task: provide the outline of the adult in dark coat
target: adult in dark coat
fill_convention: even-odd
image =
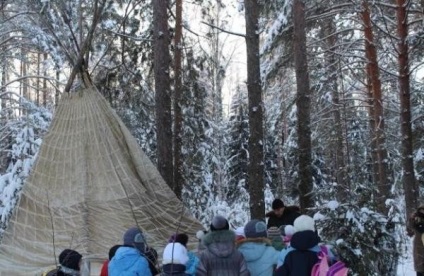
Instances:
[[[223,217],[218,215],[213,218],[211,225],[211,231],[202,238],[202,242],[205,246],[207,248],[199,253],[199,264],[196,270],[196,276],[250,276],[250,273],[243,255],[235,248],[235,233],[229,229],[228,221]]]
[[[268,212],[266,215],[267,219],[268,217],[267,227],[268,229],[272,227],[276,227],[278,228],[282,226],[283,225],[293,225],[295,219],[300,216],[300,211],[299,207],[295,206],[285,206],[284,202],[280,199],[275,199],[272,203],[272,211]]]
[[[413,250],[414,268],[418,276],[424,276],[424,205],[422,205],[410,216],[409,223],[408,227],[410,231],[410,234],[414,235],[413,244]]]

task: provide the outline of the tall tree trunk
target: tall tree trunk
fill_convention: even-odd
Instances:
[[[257,219],[263,219],[265,214],[264,195],[264,173],[263,130],[263,107],[260,70],[259,42],[258,23],[260,7],[257,0],[245,0],[246,39],[247,57],[247,77],[249,129],[250,134],[248,146],[249,155],[248,174],[248,186],[250,197],[250,209],[251,217]]]
[[[47,85],[47,80],[45,77],[43,80],[43,106],[46,107],[47,105],[47,96],[48,92]],[[47,53],[44,53],[43,56],[44,63],[46,61],[48,57]],[[46,77],[47,77],[47,71],[45,67],[43,70],[43,76]]]
[[[297,96],[296,100],[297,112],[298,149],[299,165],[299,198],[301,210],[304,211],[308,208],[314,206],[313,197],[313,181],[311,164],[312,160],[311,153],[312,149],[311,140],[310,117],[310,109],[311,93],[309,83],[309,76],[307,60],[306,35],[305,8],[305,3],[301,0],[294,0],[293,5],[294,31],[293,50],[294,54],[297,91]]]
[[[39,51],[37,54],[37,77],[38,75],[36,82],[36,102],[39,107],[40,104],[40,92],[41,88],[40,83],[41,63],[41,54]]]
[[[156,135],[157,137],[157,166],[160,173],[168,185],[175,191],[173,183],[173,174],[172,125],[171,108],[170,85],[170,78],[169,74],[170,66],[169,40],[170,38],[168,26],[168,17],[167,12],[168,0],[153,0],[153,7],[154,33],[154,64],[155,86]]]
[[[375,147],[377,160],[373,161],[377,163],[378,168],[377,189],[376,198],[378,209],[381,213],[386,214],[388,210],[385,204],[386,199],[390,198],[390,183],[387,174],[387,152],[385,144],[385,126],[384,119],[383,102],[377,55],[377,51],[375,46],[369,7],[367,0],[363,0],[363,8],[361,14],[364,26],[365,40],[365,52],[367,60],[367,70],[369,74],[372,94],[372,104],[374,113],[372,114],[374,123],[373,127],[375,136],[371,138],[375,141]]]
[[[176,15],[174,44],[174,74],[175,78],[174,93],[174,141],[174,174],[173,172],[174,180],[174,191],[178,198],[182,198],[182,190],[184,181],[183,176],[182,143],[182,127],[183,119],[181,107],[182,95],[182,79],[181,75],[182,61],[182,18],[183,0],[176,0]]]
[[[332,113],[334,124],[334,128],[335,136],[333,141],[331,144],[335,152],[335,158],[334,162],[335,166],[337,187],[336,186],[337,198],[340,202],[346,201],[348,194],[347,192],[350,186],[349,179],[347,175],[347,168],[345,164],[345,160],[343,126],[341,116],[341,106],[339,98],[338,75],[338,63],[335,54],[337,38],[335,33],[336,29],[334,20],[332,18],[325,21],[324,28],[324,36],[326,39],[328,49],[325,53],[326,67],[327,69],[332,101]]]
[[[55,99],[54,103],[56,108],[58,104],[59,103],[60,93],[60,88],[59,90],[60,82],[60,71],[58,70],[56,70],[56,82],[55,95]]]
[[[419,191],[417,187],[414,171],[413,150],[411,119],[410,86],[410,76],[408,50],[409,48],[407,39],[408,35],[407,4],[408,0],[396,0],[397,6],[397,20],[398,48],[398,52],[399,74],[398,79],[399,83],[400,103],[401,138],[402,150],[403,186],[405,195],[406,209],[407,216],[412,213],[417,206],[417,199],[419,196]]]

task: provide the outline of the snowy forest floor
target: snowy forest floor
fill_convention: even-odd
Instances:
[[[417,274],[414,270],[413,260],[412,255],[412,248],[413,238],[408,239],[410,240],[407,246],[407,248],[405,256],[404,256],[399,259],[399,263],[397,271],[397,275],[400,276],[413,276]]]

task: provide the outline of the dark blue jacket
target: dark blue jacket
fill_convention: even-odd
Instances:
[[[321,251],[321,247],[319,246],[320,240],[319,236],[313,231],[308,230],[295,233],[292,238],[290,246],[286,249],[282,250],[278,262],[277,269],[274,275],[279,276],[310,276],[313,265],[318,262],[318,255],[317,253]],[[334,259],[334,255],[328,249],[330,259]]]

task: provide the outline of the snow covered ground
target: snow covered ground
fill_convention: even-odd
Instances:
[[[414,270],[412,255],[412,238],[411,238],[406,251],[407,252],[404,257],[399,260],[399,263],[397,273],[398,276],[415,276],[416,274],[416,272]]]

